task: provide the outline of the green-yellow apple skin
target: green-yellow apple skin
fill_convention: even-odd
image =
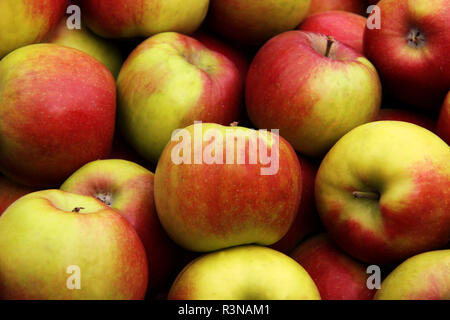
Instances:
[[[97,59],[107,67],[115,78],[117,77],[123,62],[120,50],[113,43],[94,34],[84,25],[81,29],[69,29],[66,24],[66,20],[63,18],[54,31],[46,40],[46,42],[69,47],[77,49],[86,53]]]
[[[37,1],[23,0],[2,0],[0,3],[0,59],[10,52],[16,49],[26,45],[42,41],[57,25],[64,13],[67,4],[67,0],[41,0]]]
[[[211,0],[210,9],[208,13],[207,22],[215,32],[231,40],[235,41],[248,45],[258,45],[283,32],[296,28],[302,21],[307,16],[311,0],[242,0],[238,1],[222,0]]]
[[[118,118],[119,126],[130,144],[146,159],[156,163],[163,149],[169,141],[174,130],[193,124],[196,120],[206,122],[211,122],[228,125],[238,119],[243,89],[243,80],[236,66],[225,56],[209,49],[193,38],[181,34],[169,32],[159,34],[148,39],[138,46],[131,54],[125,62],[121,70],[117,81],[118,91]]]
[[[199,149],[202,154],[231,154],[234,159],[220,163],[195,163],[196,143],[191,143],[183,154],[190,152],[189,160],[178,164],[173,159],[173,155],[180,152],[179,146],[189,143],[184,136],[179,140],[173,138],[167,145],[158,163],[155,175],[155,201],[158,215],[163,226],[173,240],[181,246],[191,251],[206,252],[239,245],[250,244],[270,245],[280,240],[289,230],[297,214],[301,196],[301,168],[297,156],[291,146],[284,139],[269,131],[266,136],[255,130],[241,127],[229,127],[209,123],[195,124],[185,128],[186,136],[191,137],[191,142],[198,136],[205,141]],[[249,134],[254,134],[259,148],[265,145],[270,155],[278,154],[278,171],[266,175],[261,173],[270,165],[262,164],[261,157],[253,153],[249,146]],[[231,133],[246,143],[229,145],[226,141],[222,146],[216,145],[207,134],[212,133],[224,136]],[[237,155],[244,155],[247,160],[241,164],[237,163]],[[250,156],[257,156],[258,160],[254,164],[249,161]]]
[[[443,248],[450,238],[450,147],[432,132],[413,124],[399,121],[377,121],[357,127],[339,140],[322,161],[316,178],[315,195],[318,210],[325,227],[334,240],[346,251],[360,260],[371,263],[380,264],[396,263],[421,252]]]
[[[85,165],[70,176],[61,186],[61,190],[78,194],[95,197],[109,206],[127,219],[137,232],[146,250],[149,267],[149,290],[155,290],[168,283],[171,276],[177,271],[173,270],[177,265],[177,250],[175,245],[163,230],[158,218],[154,202],[154,174],[140,165],[125,160],[115,159],[93,161]]]
[[[17,300],[126,299],[143,299],[147,287],[148,267],[144,248],[137,234],[129,223],[119,214],[101,202],[91,197],[69,193],[59,190],[46,190],[29,194],[14,202],[0,218],[0,298]],[[68,285],[73,271],[69,272],[72,266],[78,267],[79,287],[72,288]]]
[[[264,247],[250,245],[231,248],[204,255],[194,260],[183,269],[174,282],[169,292],[168,299],[173,300],[320,300],[320,295],[318,289],[309,275],[300,265],[291,258],[275,250]]]
[[[450,249],[427,252],[414,256],[405,261],[392,271],[382,283],[374,298],[376,300],[450,300]]]
[[[327,36],[301,31],[289,31],[275,37],[268,41],[260,50],[251,64],[246,83],[246,106],[250,119],[257,128],[279,128],[281,135],[292,144],[296,151],[308,156],[318,157],[324,155],[340,137],[357,126],[374,120],[379,111],[381,100],[381,85],[377,72],[371,63],[357,51],[336,41],[329,40]],[[328,56],[326,46],[332,42]]]
[[[112,1],[108,0],[80,0],[79,3],[85,20],[90,29],[99,35],[108,38],[123,38],[148,37],[159,33],[172,31],[187,34],[195,32],[206,16],[209,6],[209,0],[192,0],[187,3],[183,0],[116,0]]]

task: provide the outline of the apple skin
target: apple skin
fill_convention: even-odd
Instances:
[[[294,250],[290,256],[300,264],[309,274],[315,283],[320,293],[322,300],[371,300],[375,294],[375,290],[369,290],[366,283],[368,276],[365,266],[346,254],[336,246],[327,234],[321,234],[309,239],[301,244]]]
[[[67,0],[41,0],[37,1],[21,0],[1,0],[0,5],[0,59],[14,50],[23,46],[42,41],[56,26],[64,14],[67,4]]]
[[[206,16],[209,5],[209,0],[200,0],[192,1],[187,5],[185,0],[142,0],[138,1],[122,0],[79,0],[78,2],[81,7],[85,21],[89,28],[99,35],[106,38],[123,38],[148,37],[159,33],[171,31],[186,34],[194,33],[201,24]]]
[[[441,109],[438,121],[437,128],[437,133],[446,143],[450,145],[450,90],[444,101],[444,103]]]
[[[367,19],[360,15],[354,13],[342,11],[327,11],[325,12],[320,12],[307,17],[298,28],[299,30],[327,35],[331,36],[338,41],[354,49],[363,55],[363,37]]]
[[[390,120],[408,122],[422,127],[434,133],[436,129],[436,124],[434,120],[424,115],[408,110],[393,109],[389,108],[381,109],[376,119],[376,121]]]
[[[106,157],[110,151],[115,127],[116,95],[115,81],[110,72],[102,64],[92,57],[78,50],[52,44],[36,44],[17,49],[0,61],[0,140],[0,167],[2,172],[11,179],[21,184],[36,187],[50,187],[57,186],[72,173],[87,162]]]
[[[29,193],[36,191],[34,189],[14,183],[3,176],[0,176],[0,217],[6,209],[15,201],[21,197]]]
[[[279,128],[281,135],[292,144],[296,151],[308,156],[322,156],[343,135],[357,126],[373,120],[378,113],[381,101],[381,85],[376,70],[368,60],[354,50],[338,42],[333,42],[329,57],[325,56],[327,41],[326,36],[300,31],[290,31],[273,38],[262,47],[251,64],[246,83],[246,105],[249,116],[254,125],[259,128]]]
[[[115,211],[94,198],[65,192],[60,190],[47,190],[29,194],[21,198],[11,205],[0,218],[0,277],[2,281],[0,287],[0,298],[16,300],[58,300],[85,299],[89,300],[104,299],[143,299],[147,285],[147,262],[144,248],[137,234],[129,223]],[[79,266],[81,275],[81,289],[69,290],[66,285],[70,273],[65,272],[70,265]],[[76,208],[80,208],[80,212],[72,212]]]
[[[260,161],[256,164],[252,164],[248,161],[244,164],[215,164],[195,164],[193,159],[189,165],[185,163],[177,164],[172,161],[172,152],[182,142],[172,141],[168,143],[158,163],[155,175],[155,201],[158,215],[163,226],[173,240],[186,249],[199,252],[207,252],[238,245],[251,244],[271,245],[281,239],[288,231],[297,213],[301,197],[301,168],[295,152],[287,142],[280,137],[278,145],[279,166],[277,173],[270,175],[261,175],[261,168],[269,166],[262,165]],[[201,136],[206,138],[205,133],[209,131],[220,132],[225,138],[227,129],[245,139],[245,134],[256,133],[255,130],[239,127],[227,127],[211,123],[191,125],[185,129],[192,138],[202,129]],[[258,136],[259,145],[264,142],[270,152],[276,152],[275,134],[270,133],[265,141],[263,136]],[[250,149],[235,146],[234,155],[243,154],[249,159]],[[227,143],[223,143],[223,156],[227,153]],[[191,143],[191,158],[194,158],[194,143]],[[205,141],[202,152],[211,145]]]
[[[162,33],[147,39],[134,50],[125,62],[118,77],[118,121],[124,136],[139,154],[149,161],[156,163],[163,149],[169,141],[174,130],[193,124],[196,120],[206,122],[211,122],[228,125],[238,119],[243,90],[243,83],[237,68],[229,59],[217,52],[210,50],[198,41],[190,37],[175,33]]]
[[[309,13],[311,15],[320,12],[331,11],[336,10],[352,12],[358,14],[364,14],[365,8],[363,0],[311,0],[311,3]]]
[[[120,51],[112,42],[101,38],[91,32],[88,28],[84,27],[80,29],[75,29],[71,30],[66,27],[66,19],[62,19],[54,31],[46,40],[46,42],[69,47],[77,49],[86,53],[97,59],[107,67],[114,77],[117,77],[123,62]]]
[[[297,246],[304,237],[317,231],[321,228],[320,220],[316,208],[314,194],[315,177],[317,172],[318,166],[316,162],[303,156],[299,156],[299,159],[301,167],[301,177],[302,191],[300,205],[296,216],[289,230],[283,238],[271,246],[270,247],[283,253],[288,254]]]
[[[413,1],[405,0],[383,0],[376,4],[380,7],[381,17],[381,28],[370,30],[366,28],[364,36],[364,51],[366,56],[376,67],[382,80],[384,88],[391,94],[401,100],[415,107],[431,110],[439,108],[450,87],[450,33],[441,31],[450,29],[450,7],[447,0],[417,0]],[[408,37],[412,35],[413,30],[419,31],[420,35],[417,39],[418,46],[414,45],[412,41],[408,41]],[[423,35],[426,40],[420,40]]]
[[[315,195],[317,207],[323,224],[336,243],[348,253],[361,261],[377,264],[388,264],[395,263],[422,252],[441,248],[450,240],[450,149],[448,145],[432,132],[413,124],[397,121],[379,121],[363,125],[353,130],[339,140],[326,156],[319,169],[316,179]]]
[[[306,16],[309,10],[310,0],[261,0],[257,1],[249,0],[211,0],[210,9],[208,13],[207,22],[211,29],[222,36],[230,40],[247,45],[258,45],[283,32],[294,29],[299,25]]]
[[[382,282],[380,291],[379,289],[374,298],[376,300],[450,300],[450,249],[446,250],[439,250],[422,253],[410,258],[401,264],[388,275],[386,279]]]
[[[198,258],[186,266],[174,282],[168,296],[168,300],[320,300],[320,295],[314,282],[305,270],[291,258],[275,250],[258,246],[240,246],[211,253]]]
[[[88,163],[71,175],[62,185],[60,189],[69,192],[93,197],[102,201],[123,216],[134,228],[138,234],[146,250],[149,267],[149,290],[153,291],[168,283],[169,279],[175,271],[178,251],[175,245],[163,230],[158,218],[154,202],[154,174],[143,167],[130,161],[114,159],[99,160]]]

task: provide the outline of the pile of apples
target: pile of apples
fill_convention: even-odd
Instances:
[[[450,299],[450,5],[450,0],[168,0],[38,0],[1,0],[0,5],[0,261],[0,299],[275,299]],[[249,147],[253,133],[267,146],[272,162],[196,162],[197,153],[263,160],[261,153]],[[233,134],[244,143],[230,149],[217,143],[208,133]],[[200,134],[201,150],[193,144],[179,152],[179,130],[188,135]],[[70,29],[68,21],[77,8],[81,9],[82,29]],[[380,285],[370,286],[370,270],[380,270]],[[274,174],[261,174],[270,165],[276,166]],[[368,20],[379,20],[379,27],[369,27]],[[187,162],[174,162],[174,154],[183,157]]]

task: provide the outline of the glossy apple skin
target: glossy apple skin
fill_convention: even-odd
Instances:
[[[354,49],[363,55],[363,37],[367,19],[360,15],[349,12],[341,11],[327,11],[325,12],[321,12],[308,16],[297,29],[304,31],[318,33],[331,36],[338,41]]]
[[[209,5],[209,0],[197,0],[189,2],[189,4],[182,0],[141,0],[137,1],[123,0],[78,0],[79,4],[85,20],[89,28],[102,37],[111,38],[123,38],[148,37],[159,33],[171,31],[187,34],[195,32],[204,19],[207,13]]]
[[[275,250],[258,246],[241,246],[208,254],[196,259],[184,268],[173,284],[168,296],[169,300],[320,300],[320,295],[316,286],[306,271],[291,258]]]
[[[441,248],[450,240],[450,150],[448,145],[432,132],[413,124],[397,121],[379,121],[363,125],[353,130],[339,140],[326,156],[319,169],[316,179],[315,197],[318,210],[325,227],[336,243],[352,256],[364,262],[379,264],[395,263],[422,252]],[[380,200],[355,196],[355,192],[374,192],[380,195]]]
[[[51,44],[35,44],[18,49],[0,61],[0,135],[2,142],[0,146],[0,168],[5,175],[19,183],[35,187],[52,187],[60,185],[69,175],[87,162],[106,157],[110,151],[114,132],[116,104],[116,91],[114,79],[109,71],[102,64],[92,57],[78,50]]]
[[[166,284],[174,272],[177,265],[177,248],[164,231],[159,221],[154,203],[154,174],[143,167],[130,161],[115,159],[93,161],[87,164],[71,175],[61,186],[61,190],[94,197],[102,201],[123,216],[134,228],[138,234],[146,250],[149,267],[149,289],[153,291]]]
[[[376,70],[368,60],[354,50],[337,42],[332,45],[329,57],[325,56],[327,41],[326,36],[300,31],[290,31],[273,38],[262,47],[251,64],[246,83],[246,105],[249,116],[255,126],[259,128],[279,128],[281,135],[292,144],[296,151],[308,156],[322,156],[343,135],[357,126],[373,120],[378,113],[381,101],[381,85]]]
[[[289,230],[283,238],[269,247],[289,255],[305,236],[312,234],[321,228],[320,220],[316,209],[315,202],[314,193],[315,177],[317,172],[318,166],[314,160],[307,158],[303,156],[299,156],[299,159],[301,167],[301,177],[302,191],[300,205],[296,216]]]
[[[46,38],[46,42],[69,47],[77,49],[86,53],[97,59],[105,65],[113,75],[115,78],[118,75],[123,61],[118,47],[109,41],[99,37],[93,33],[86,27],[71,30],[66,27],[66,19],[62,19],[54,31]]]
[[[228,39],[247,45],[259,45],[280,33],[296,28],[307,15],[310,3],[310,0],[261,0],[257,1],[249,0],[211,0],[210,8],[207,20],[208,24],[214,31]]]
[[[94,198],[69,193],[59,190],[47,190],[29,194],[19,199],[7,209],[0,219],[0,277],[2,281],[0,288],[0,297],[4,299],[23,300],[134,299],[143,299],[147,285],[147,262],[144,248],[137,234],[129,223],[115,211]],[[81,289],[68,290],[66,283],[71,274],[66,272],[68,266],[76,265],[80,268],[81,282]],[[76,208],[80,208],[80,212],[72,212]]]
[[[23,0],[2,0],[0,4],[0,59],[12,51],[26,45],[42,41],[56,26],[64,14],[67,4],[67,0],[41,0],[37,1]]]
[[[346,11],[355,13],[360,14],[364,14],[365,8],[363,0],[311,0],[311,3],[309,13],[310,15],[315,13],[335,10]]]
[[[261,175],[261,167],[269,167],[259,163],[233,164],[195,164],[192,158],[191,164],[177,164],[171,159],[172,150],[180,143],[173,141],[169,142],[158,163],[155,176],[155,199],[157,211],[162,225],[175,242],[188,250],[206,252],[233,246],[254,243],[264,245],[270,245],[281,239],[288,231],[297,213],[301,195],[301,168],[294,150],[284,139],[279,138],[279,171],[272,175]],[[185,128],[193,138],[195,134],[195,127],[202,125],[202,136],[209,130],[216,130],[226,137],[226,130],[235,130],[239,136],[255,131],[247,128],[222,126],[215,124],[196,124]],[[275,135],[270,133],[265,143],[272,152],[276,152],[274,139]],[[235,146],[234,156],[242,152],[249,158],[250,149],[246,146],[244,150]],[[194,157],[194,143],[191,143],[191,158]],[[204,142],[202,153],[210,145]],[[227,153],[225,143],[223,143],[223,155]],[[263,137],[259,136],[259,143],[263,143]]]
[[[376,119],[376,121],[390,120],[408,122],[422,127],[434,133],[436,129],[436,122],[427,116],[414,112],[415,111],[397,109],[385,108],[386,109],[381,109]]]
[[[366,56],[375,66],[380,74],[385,89],[394,96],[414,106],[424,109],[431,110],[439,108],[450,87],[450,33],[442,31],[450,29],[450,7],[447,0],[417,0],[413,1],[403,0],[383,0],[376,4],[380,7],[381,17],[381,29],[366,30],[364,36],[364,51]],[[408,41],[408,35],[414,27],[425,37],[424,48],[417,48]]]
[[[368,289],[366,282],[368,277],[365,266],[348,255],[336,246],[327,234],[321,234],[309,239],[302,243],[294,250],[290,256],[300,264],[308,273],[312,278],[320,293],[322,300],[371,300],[376,291]]]
[[[444,101],[444,103],[441,109],[438,121],[437,128],[437,134],[445,141],[450,145],[450,90]]]
[[[37,190],[17,184],[9,180],[5,176],[0,176],[0,217],[6,209],[15,201],[21,197],[29,193],[36,191]]]
[[[376,294],[374,300],[450,300],[450,249],[446,250],[438,250],[423,253],[410,258],[398,266],[381,284],[381,288]]]
[[[242,97],[243,85],[239,72],[234,63],[220,53],[210,50],[193,38],[175,33],[162,33],[148,39],[136,48],[124,63],[117,81],[118,88],[119,114],[118,120],[124,136],[134,148],[146,159],[156,163],[162,151],[169,140],[174,130],[185,127],[192,124],[196,121],[211,122],[227,125],[237,120]]]

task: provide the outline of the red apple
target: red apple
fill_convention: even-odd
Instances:
[[[52,44],[35,44],[18,49],[0,61],[0,136],[0,168],[5,175],[22,184],[39,187],[53,186],[58,185],[72,173],[87,162],[105,157],[109,154],[112,142],[115,123],[116,93],[114,78],[105,66],[94,58],[78,50]]]
[[[333,37],[335,39],[353,48],[360,53],[363,54],[363,36],[366,25],[366,18],[360,15],[349,12],[341,11],[327,11],[314,14],[307,17],[299,27],[300,30],[318,33]]]
[[[450,87],[450,32],[446,32],[450,27],[450,8],[448,0],[382,0],[377,4],[380,8],[381,18],[381,29],[366,29],[364,37],[364,51],[367,57],[375,66],[380,74],[384,87],[389,93],[405,102],[417,107],[436,110],[441,104]]]
[[[311,0],[310,11],[309,9],[309,14],[313,14],[319,12],[338,10],[351,12],[359,14],[364,14],[365,9],[364,0]]]
[[[291,257],[299,263],[308,273],[311,276],[319,290],[322,300],[371,300],[375,294],[375,290],[370,290],[367,286],[367,279],[366,266],[349,256],[336,246],[327,234],[320,234],[304,242],[293,251]]]
[[[6,209],[15,201],[21,197],[36,190],[31,188],[20,185],[10,181],[6,177],[0,176],[0,217]]]
[[[314,161],[302,156],[299,156],[299,160],[301,165],[302,187],[301,201],[297,215],[292,224],[289,230],[283,238],[270,247],[288,255],[304,237],[317,231],[320,227],[320,220],[316,209],[314,195],[314,188],[315,178],[318,167]]]
[[[450,145],[450,90],[446,97],[443,105],[441,109],[437,126],[437,134],[445,141]]]
[[[207,20],[211,28],[219,34],[231,40],[248,45],[258,45],[268,40],[272,37],[283,32],[293,29],[298,26],[307,15],[310,3],[310,0],[242,0],[238,1],[234,0],[211,0],[210,8]]]
[[[393,109],[387,108],[385,109],[381,109],[376,119],[376,121],[390,120],[407,122],[415,124],[434,132],[436,128],[436,123],[430,118],[426,116],[412,111],[407,110]]]
[[[300,31],[289,31],[271,39],[260,50],[251,64],[246,83],[246,105],[249,117],[257,128],[279,128],[281,136],[288,140],[298,152],[310,156],[320,156],[327,152],[340,137],[357,126],[373,120],[378,113],[381,101],[381,85],[376,70],[370,62],[353,49],[323,35]]]

